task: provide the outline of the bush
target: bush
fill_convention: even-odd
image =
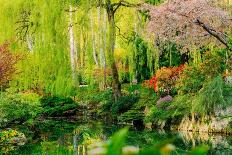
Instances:
[[[181,73],[184,69],[185,65],[181,65],[178,67],[162,67],[161,69],[157,70],[156,74],[151,78],[149,82],[149,86],[153,88],[155,92],[158,92],[160,96],[173,95],[175,94],[175,86],[176,82],[178,79]]]
[[[191,112],[195,112],[201,114],[207,114],[214,113],[216,109],[231,106],[232,102],[232,86],[230,85],[226,85],[223,80],[219,75],[218,77],[216,77],[212,80],[206,83],[204,83],[202,87],[197,93],[185,95],[180,95],[176,98],[175,99],[173,104],[176,108],[177,113],[183,113],[188,114]]]
[[[126,96],[121,96],[115,103],[114,98],[111,98],[106,102],[102,105],[102,112],[105,113],[110,112],[110,116],[111,115],[115,116],[120,115],[126,112],[132,108],[134,104],[138,102],[139,100],[139,96],[131,94]]]
[[[121,114],[127,111],[137,102],[138,102],[139,98],[139,97],[134,95],[131,95],[127,96],[123,96],[119,98],[116,102],[114,102],[111,108],[112,113],[116,115],[119,114]]]
[[[218,76],[211,81],[205,84],[204,85],[202,89],[198,92],[193,101],[193,111],[195,111],[201,113],[214,113],[214,112],[216,108],[220,108],[232,105],[231,94],[232,96],[232,86],[226,86],[223,80],[220,76]]]
[[[77,94],[76,99],[77,99],[79,103],[80,102],[88,104],[98,104],[102,102],[104,102],[110,100],[111,100],[112,96],[112,89],[108,89],[104,91],[100,91],[100,90],[96,88],[92,88],[84,87],[79,89],[79,93]]]
[[[215,54],[206,52],[203,56],[204,61],[201,63],[197,65],[191,66],[187,66],[184,70],[179,79],[177,82],[177,85],[176,85],[179,92],[179,94],[194,93],[198,92],[203,86],[205,82],[206,83],[219,75],[221,75],[225,69],[225,63],[221,56],[219,54],[221,53],[217,53]]]
[[[41,108],[40,107],[39,97],[37,94],[31,93],[21,93],[9,92],[5,92],[0,94],[0,126],[5,126],[9,124],[10,123],[22,123],[30,119],[34,119],[40,112]]]
[[[73,115],[77,109],[78,105],[73,99],[65,97],[51,96],[46,96],[41,99],[41,103],[44,110],[43,109],[43,114],[46,116],[54,117],[61,116]]]
[[[20,59],[19,55],[16,55],[10,52],[9,49],[9,45],[10,44],[6,43],[2,45],[0,45],[0,77],[0,84],[1,88],[6,88],[4,87],[8,86],[10,79],[11,81],[12,76],[16,71],[15,65],[17,64]]]
[[[20,146],[25,144],[27,139],[26,138],[24,134],[19,132],[15,130],[9,129],[10,130],[0,131],[0,143],[1,149],[0,147],[0,152],[6,154],[13,150],[14,150],[15,147]]]

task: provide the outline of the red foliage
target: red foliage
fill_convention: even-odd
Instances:
[[[7,43],[2,44],[4,45],[0,45],[0,86],[5,87],[11,79],[12,75],[14,74],[16,70],[15,65],[20,59],[20,57],[19,56],[14,54],[9,51],[9,44]]]
[[[153,76],[150,80],[150,86],[153,87],[154,91],[157,92],[158,90],[158,80],[156,76]]]
[[[184,70],[185,66],[183,64],[178,67],[164,67],[158,70],[154,76],[150,79],[149,84],[150,88],[153,88],[155,92],[158,92],[159,88],[162,88],[169,91],[174,87],[176,81],[179,77],[180,73]]]

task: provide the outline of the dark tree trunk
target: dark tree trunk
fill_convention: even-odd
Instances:
[[[108,55],[110,66],[112,70],[113,79],[112,83],[112,87],[114,95],[115,101],[119,100],[118,99],[121,95],[121,85],[119,81],[119,77],[117,68],[114,56],[114,52],[116,37],[115,22],[114,15],[115,13],[111,7],[109,6],[107,10],[109,26],[109,42]]]

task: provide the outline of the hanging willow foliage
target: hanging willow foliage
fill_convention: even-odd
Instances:
[[[1,37],[1,41],[8,39],[12,39],[16,40],[17,44],[22,44],[21,48],[20,50],[26,51],[27,57],[17,66],[21,70],[21,74],[17,75],[12,83],[12,85],[16,86],[23,90],[28,89],[33,89],[47,93],[58,94],[70,94],[73,87],[73,82],[71,78],[71,73],[68,44],[68,28],[67,13],[65,10],[68,5],[65,1],[59,0],[40,1],[38,0],[17,0],[13,2],[2,0],[4,5],[1,7],[3,12],[0,16],[0,19],[4,21],[4,23],[0,30]]]

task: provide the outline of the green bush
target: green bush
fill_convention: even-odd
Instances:
[[[219,52],[213,53],[206,52],[203,56],[203,62],[196,65],[191,66],[187,66],[184,70],[177,82],[177,86],[178,92],[179,94],[194,93],[198,92],[203,86],[206,83],[224,72],[225,68],[225,63]]]
[[[226,85],[220,75],[211,80],[203,84],[202,88],[196,93],[192,94],[188,94],[182,95],[177,96],[174,101],[173,104],[176,108],[176,113],[182,113],[188,114],[192,112],[195,112],[201,114],[205,114],[214,113],[215,109],[220,108],[224,108],[232,105],[232,86],[230,85]]]
[[[134,95],[130,95],[128,96],[124,96],[120,97],[117,101],[112,104],[111,110],[113,114],[118,115],[116,114],[121,114],[127,111],[137,102],[138,102],[139,98],[139,97]]]
[[[126,112],[132,108],[135,103],[137,103],[139,100],[139,96],[131,94],[130,95],[122,96],[116,101],[115,102],[113,98],[111,98],[102,105],[102,112],[105,113],[110,113],[111,116],[118,116]]]
[[[22,123],[30,119],[34,119],[39,114],[41,109],[40,106],[39,98],[40,98],[37,94],[31,93],[23,93],[9,92],[5,92],[0,94],[0,126],[5,126],[9,124],[10,123]]]
[[[105,101],[111,100],[112,96],[112,89],[108,89],[104,91],[100,91],[100,90],[96,88],[95,88],[84,87],[80,88],[78,93],[77,96],[75,96],[79,103],[80,102],[88,104],[98,104],[102,102],[107,102]]]
[[[46,96],[41,99],[41,104],[43,108],[43,115],[53,117],[62,116],[73,115],[75,112],[78,106],[78,105],[73,99],[65,97],[51,96]]]
[[[220,76],[218,76],[211,81],[205,84],[204,85],[202,89],[197,93],[193,100],[193,111],[195,111],[201,113],[214,113],[214,112],[216,108],[220,108],[232,105],[232,97],[231,99],[232,91],[232,86],[228,85],[229,86],[225,85],[225,84],[223,80]]]

